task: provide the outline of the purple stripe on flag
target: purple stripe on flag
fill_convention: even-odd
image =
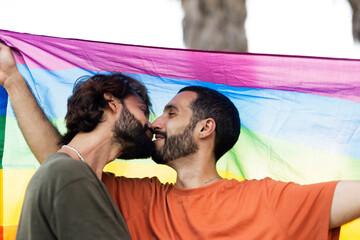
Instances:
[[[62,70],[76,67],[92,71],[116,71],[137,74],[143,74],[162,77],[201,81],[240,87],[283,90],[301,92],[345,99],[356,102],[360,102],[360,60],[290,56],[221,52],[199,51],[139,46],[87,41],[72,39],[73,40],[59,38],[26,34],[0,30],[0,38],[6,42],[11,39],[11,47],[21,49],[22,58],[17,56],[18,63],[25,63],[30,68],[41,68],[53,71]],[[34,52],[38,53],[36,60],[30,57]]]

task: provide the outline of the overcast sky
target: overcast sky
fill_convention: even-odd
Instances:
[[[0,29],[44,35],[122,43],[181,48],[185,47],[182,40],[182,27],[181,22],[183,15],[180,0],[75,0],[2,0],[0,12]],[[360,45],[354,43],[351,31],[351,10],[347,0],[248,0],[247,4],[248,16],[246,23],[246,28],[250,52],[259,53],[313,56],[349,58],[360,58]]]

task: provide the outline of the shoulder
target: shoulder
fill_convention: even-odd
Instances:
[[[301,184],[293,182],[278,181],[268,177],[258,180],[245,180],[241,182],[243,184],[239,187],[243,187],[248,192],[252,192],[259,195],[262,194],[270,201],[276,201],[279,199],[300,199],[304,198],[313,199],[321,197],[328,198],[332,195],[335,189],[337,182],[327,182],[308,184]]]
[[[41,168],[45,168],[57,169],[60,171],[76,171],[80,169],[88,167],[87,166],[87,164],[81,161],[73,159],[68,155],[65,153],[54,153],[45,159],[44,163],[41,166]]]
[[[286,184],[286,183],[278,181],[272,179],[267,177],[268,178],[260,179],[245,179],[241,181],[234,179],[228,180],[228,186],[234,188],[243,188],[248,190],[249,189],[259,190],[260,189],[265,189],[270,185],[277,185]]]
[[[150,194],[154,192],[154,191],[159,192],[165,191],[173,187],[173,183],[163,183],[156,177],[134,178],[130,178],[122,176],[116,176],[114,173],[104,172],[102,176],[102,181],[106,186],[110,192],[119,192],[117,191],[125,192],[129,192],[126,194],[130,194],[134,193],[134,189],[136,189],[136,192],[141,192],[145,194]]]
[[[56,179],[58,181],[62,181],[67,182],[76,180],[82,178],[91,178],[95,175],[87,164],[81,161],[73,159],[68,155],[64,153],[55,153],[46,158],[44,162],[35,173],[34,177],[46,178],[48,182],[52,179]]]
[[[160,180],[156,177],[134,178],[130,178],[122,176],[116,176],[114,173],[110,172],[103,172],[102,176],[102,180],[105,184],[106,185],[110,185],[114,184],[117,185],[121,184],[132,185],[159,185],[157,186],[167,185],[160,182]]]
[[[254,179],[239,181],[234,179],[230,180],[232,185],[240,187],[253,188],[262,188],[270,190],[274,188],[291,188],[295,189],[299,188],[306,189],[318,189],[330,187],[333,188],[333,186],[337,183],[336,181],[332,182],[327,182],[308,184],[302,184],[294,182],[288,181],[283,181],[275,180],[269,177],[265,177],[267,178],[259,179]]]
[[[55,153],[47,158],[44,162],[35,173],[31,179],[29,183],[27,188],[27,192],[31,192],[32,195],[45,196],[57,194],[60,190],[64,189],[68,186],[83,186],[85,180],[89,185],[91,181],[95,184],[99,181],[95,175],[87,164],[78,160],[73,159],[66,154],[62,153]]]
[[[224,189],[228,194],[232,194],[243,197],[244,196],[260,199],[267,199],[269,194],[280,194],[285,189],[286,191],[287,186],[295,183],[290,183],[278,181],[272,179],[267,177],[262,179],[245,179],[241,181],[235,179],[227,180],[224,185]]]
[[[115,173],[104,172],[102,176],[102,181],[108,189],[110,194],[114,200],[116,204],[125,216],[132,215],[134,212],[134,206],[139,209],[143,209],[145,205],[146,207],[153,200],[165,195],[173,186],[173,184],[167,183],[163,184],[157,177],[133,178],[129,178],[121,176],[115,176]]]

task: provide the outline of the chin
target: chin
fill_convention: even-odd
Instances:
[[[154,141],[154,146],[156,151],[158,151],[162,149],[164,145],[163,143],[155,142]]]

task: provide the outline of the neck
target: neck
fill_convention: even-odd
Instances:
[[[73,138],[71,142],[67,145],[75,148],[79,153],[79,154],[72,149],[65,147],[61,148],[58,152],[63,152],[75,159],[81,160],[80,156],[83,158],[84,162],[88,164],[92,169],[100,180],[101,180],[103,169],[106,164],[114,160],[119,154],[119,146],[115,146],[111,139],[111,138],[103,136],[97,134],[87,133],[79,133]]]
[[[175,185],[180,188],[186,189],[197,188],[212,184],[222,179],[221,178],[218,173],[216,169],[215,158],[211,157],[200,156],[202,155],[197,153],[192,155],[174,160],[168,163],[169,166],[175,169],[177,173],[177,177]]]

